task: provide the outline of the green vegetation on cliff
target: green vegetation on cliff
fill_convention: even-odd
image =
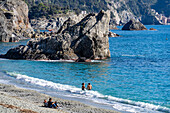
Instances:
[[[124,1],[120,0],[24,0],[28,5],[30,10],[29,14],[29,18],[35,18],[44,16],[48,17],[55,14],[67,13],[69,11],[73,11],[73,10],[77,13],[79,13],[81,10],[89,12],[98,12],[102,9],[107,10],[108,8],[109,3],[113,2],[118,5],[117,3],[125,2],[126,6],[124,5],[117,9],[118,11],[118,12],[125,9],[125,10],[130,9],[130,10],[134,15],[139,16],[143,15],[144,16],[151,16],[151,11],[150,9],[152,8],[161,13],[165,14],[166,16],[170,16],[170,0],[128,0]]]
[[[29,10],[29,18],[32,19],[41,17],[45,17],[43,16],[47,17],[47,18],[56,14],[64,14],[62,13],[66,14],[69,10],[69,7],[67,6],[63,7],[59,5],[54,4],[46,2],[39,2],[41,1],[34,2],[34,0],[23,0],[28,4]]]
[[[89,12],[98,12],[102,9],[106,10],[107,4],[108,3],[104,0],[23,0],[27,3],[30,10],[29,17],[32,18],[40,17],[45,16],[47,17],[51,15],[63,13],[67,13],[70,10],[74,11],[73,10],[77,13],[78,13],[82,10]]]

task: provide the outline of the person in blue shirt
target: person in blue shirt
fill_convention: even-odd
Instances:
[[[52,103],[52,98],[49,98],[48,105],[49,108],[57,108],[57,107],[53,101]]]

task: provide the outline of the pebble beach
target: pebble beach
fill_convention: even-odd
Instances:
[[[60,98],[52,97],[48,95],[43,94],[36,91],[25,89],[19,88],[13,85],[0,84],[0,112],[3,113],[57,113],[55,112],[60,113],[119,113],[115,111],[98,108],[91,106],[86,105],[82,103],[74,101],[61,99]],[[43,99],[53,98],[53,101],[57,101],[60,107],[59,109],[49,108],[43,107]]]

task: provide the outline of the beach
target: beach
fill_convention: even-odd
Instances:
[[[143,113],[170,113],[169,80],[170,80],[169,71],[169,42],[170,41],[165,38],[170,36],[169,32],[170,26],[145,26],[148,28],[154,28],[158,31],[126,31],[116,30],[112,31],[122,36],[123,37],[109,39],[110,44],[111,58],[104,60],[95,60],[92,62],[80,63],[68,61],[50,60],[34,61],[36,60],[13,60],[0,58],[0,83],[13,85],[15,86],[5,87],[1,88],[0,106],[2,110],[13,110],[11,111],[0,111],[9,113],[25,109],[37,112],[50,110],[50,112],[60,110],[60,112],[77,112],[81,113],[88,112],[105,112],[109,110],[127,113],[134,113],[138,112]],[[21,45],[26,45],[28,40],[24,40],[16,43],[0,43],[0,54],[4,54],[11,48]],[[42,107],[44,99],[48,99],[51,97],[60,104],[62,109],[51,109]],[[86,87],[88,83],[92,83],[92,90],[81,91],[81,85],[84,82]],[[22,88],[35,91],[30,91],[22,90],[22,92],[16,91],[17,88]],[[43,96],[38,96],[37,92],[42,93]],[[13,103],[13,98],[17,101],[17,104]],[[27,104],[21,104],[23,101]],[[66,105],[65,102],[71,103]],[[10,89],[15,89],[15,92]],[[14,109],[9,109],[10,106]],[[14,98],[15,96],[20,99]]]
[[[57,113],[55,112],[60,113],[119,113],[115,111],[98,108],[91,106],[86,105],[82,103],[74,101],[62,99],[43,94],[36,91],[20,88],[17,87],[13,85],[0,84],[0,112],[3,113]],[[49,100],[47,99],[51,98],[59,104],[60,108],[56,109],[43,107],[43,100],[45,99]]]

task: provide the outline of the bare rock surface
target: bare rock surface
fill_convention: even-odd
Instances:
[[[30,35],[33,30],[29,23],[28,14],[28,7],[26,3],[24,1],[20,0],[2,0],[0,3],[0,41],[3,42],[16,42],[22,39],[30,37]]]
[[[70,18],[76,22],[77,23],[83,18],[87,15],[83,14],[81,14],[77,15],[73,13],[74,14],[70,14],[66,15],[68,14],[63,14],[57,15],[49,19],[48,19],[44,17],[45,18],[31,19],[30,21],[32,28],[35,29],[48,30],[52,31],[57,32],[64,23],[64,22]]]
[[[119,37],[121,36],[117,34],[110,31],[108,35],[110,37]]]
[[[153,28],[148,29],[150,30],[157,31],[157,29]]]
[[[130,21],[123,26],[122,30],[147,30],[147,29],[141,22],[137,21],[136,21],[133,19],[130,20]]]
[[[68,60],[76,60],[82,57],[84,57],[87,59],[105,59],[109,57],[110,57],[109,42],[108,33],[109,35],[109,29],[110,13],[111,12],[107,11],[106,12],[102,10],[97,15],[95,14],[90,14],[88,15],[75,25],[76,22],[70,18],[65,22],[61,28],[58,33],[50,37],[33,39],[28,42],[26,46],[22,45],[19,46],[15,48],[9,50],[5,56],[6,58],[13,59],[23,59],[44,60],[57,60],[61,59]]]

